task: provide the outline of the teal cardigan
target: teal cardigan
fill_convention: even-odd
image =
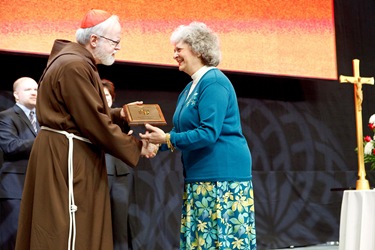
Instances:
[[[210,181],[246,181],[252,178],[251,172],[252,162],[250,150],[245,137],[242,132],[240,114],[236,94],[234,89],[229,79],[218,68],[213,68],[204,74],[193,91],[187,99],[186,98],[192,83],[191,81],[180,94],[178,100],[175,112],[173,118],[173,128],[170,132],[172,145],[181,151],[181,156],[184,169],[185,182]]]

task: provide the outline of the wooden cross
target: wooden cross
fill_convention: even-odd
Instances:
[[[363,135],[362,120],[362,103],[363,99],[362,84],[369,84],[374,85],[374,77],[361,77],[359,67],[359,60],[354,58],[353,63],[353,72],[354,76],[346,76],[340,75],[339,79],[341,83],[348,82],[354,84],[354,100],[355,104],[356,124],[357,140],[357,144],[358,152],[357,150],[358,160],[358,179],[356,185],[356,190],[367,190],[371,188],[368,181],[366,178],[366,173],[364,163]]]

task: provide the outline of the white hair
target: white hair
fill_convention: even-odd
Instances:
[[[88,44],[90,40],[90,35],[95,34],[105,36],[106,34],[106,30],[110,27],[117,22],[119,22],[119,18],[117,15],[113,15],[104,21],[92,27],[86,28],[79,28],[76,32],[76,40],[78,44],[84,45]]]

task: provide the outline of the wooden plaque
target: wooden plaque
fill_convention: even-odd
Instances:
[[[123,106],[124,113],[125,111],[127,121],[130,126],[134,126],[143,125],[146,123],[148,123],[155,126],[167,125],[166,121],[159,105],[157,104],[153,104],[129,105],[127,104]]]

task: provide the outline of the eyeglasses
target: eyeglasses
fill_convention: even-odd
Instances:
[[[119,45],[120,41],[121,40],[116,41],[111,39],[104,36],[98,35],[100,37],[105,39],[110,42],[110,43],[113,47],[117,47]]]

